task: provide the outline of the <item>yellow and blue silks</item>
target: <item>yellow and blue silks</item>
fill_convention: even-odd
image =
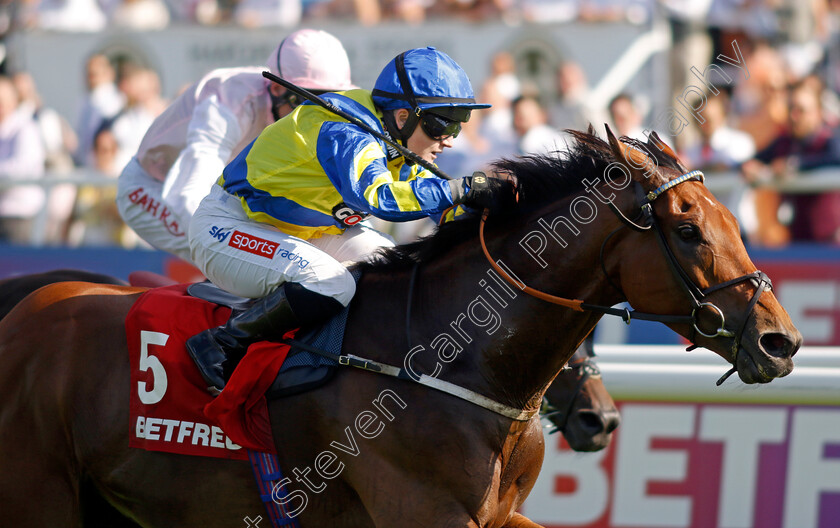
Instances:
[[[407,165],[402,155],[388,161],[388,148],[385,143],[326,109],[306,102],[286,117],[269,126],[225,168],[219,182],[227,192],[240,198],[246,214],[254,220],[272,225],[286,233],[304,239],[317,238],[324,234],[341,234],[347,226],[333,216],[336,208],[344,205],[358,212],[391,221],[405,221],[430,216],[435,217],[453,204],[449,183],[416,165]],[[382,115],[374,106],[370,92],[365,90],[352,90],[322,96],[344,111],[360,119],[374,129],[383,132]]]

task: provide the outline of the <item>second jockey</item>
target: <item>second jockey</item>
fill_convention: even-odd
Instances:
[[[262,75],[263,67],[215,69],[184,91],[149,127],[135,156],[124,169],[118,180],[117,204],[121,217],[140,237],[153,246],[190,261],[188,226],[194,212],[228,162],[256,138],[265,127],[291,112],[301,101],[286,89],[267,80]],[[266,66],[273,73],[317,93],[355,88],[351,83],[349,59],[341,43],[328,32],[302,29],[287,36],[268,58]]]

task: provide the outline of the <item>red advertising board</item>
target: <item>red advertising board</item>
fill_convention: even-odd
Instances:
[[[777,298],[789,313],[794,323],[803,335],[805,346],[840,346],[840,249],[831,247],[808,247],[794,246],[783,250],[756,250],[750,252],[755,265],[771,278]],[[617,323],[613,325],[605,342],[615,343],[622,342],[630,344],[676,344],[681,342],[677,336],[661,324],[636,321],[626,329]],[[610,322],[602,320],[598,327],[605,327]],[[596,329],[596,342],[600,340],[600,334]]]
[[[521,511],[531,519],[549,528],[627,528],[631,527],[696,528],[835,528],[840,526],[840,407],[621,402],[622,423],[607,450],[597,453],[573,453],[557,435],[549,437],[541,476]]]
[[[803,335],[806,345],[840,345],[840,266],[837,262],[805,261],[775,261],[757,262],[757,266],[770,276],[774,285],[774,290],[782,305],[786,308],[797,327]]]

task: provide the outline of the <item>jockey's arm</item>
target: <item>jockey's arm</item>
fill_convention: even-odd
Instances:
[[[403,164],[392,170],[388,167],[385,150],[380,142],[356,127],[343,123],[330,123],[331,130],[322,130],[319,136],[317,149],[319,161],[332,182],[350,207],[389,221],[405,221],[437,215],[454,204],[451,184],[420,167]]]
[[[206,182],[209,177],[214,178],[221,174],[235,147],[243,136],[242,128],[236,115],[214,95],[202,100],[195,108],[189,125],[187,137],[187,147],[181,152],[167,175],[163,191],[163,198],[167,205],[182,217],[191,217],[200,202],[208,192]]]

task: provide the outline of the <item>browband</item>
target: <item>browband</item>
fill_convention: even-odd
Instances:
[[[663,193],[673,187],[688,180],[696,180],[704,183],[704,175],[702,171],[698,170],[694,170],[678,177],[662,185],[656,189],[647,193],[646,198],[648,202],[652,202]]]

